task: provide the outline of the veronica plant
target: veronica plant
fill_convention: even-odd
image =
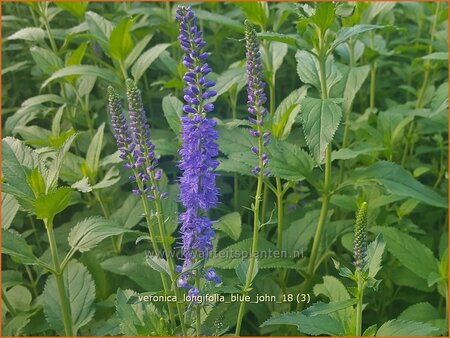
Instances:
[[[264,118],[268,112],[264,105],[267,99],[264,89],[265,85],[262,72],[263,68],[262,64],[258,38],[255,30],[248,20],[246,22],[245,38],[246,44],[247,73],[248,77],[247,83],[248,105],[248,111],[251,115],[249,119],[253,126],[249,131],[250,135],[257,138],[257,146],[250,149],[258,158],[258,164],[252,171],[253,175],[257,176],[257,186],[255,196],[255,201],[253,207],[253,235],[249,266],[247,271],[245,284],[243,290],[245,296],[251,289],[252,282],[255,276],[255,270],[259,231],[261,226],[260,221],[260,205],[264,178],[271,173],[266,169],[269,159],[263,148],[269,143],[270,131],[263,131]],[[239,337],[245,308],[245,302],[241,302],[237,320],[235,335]]]
[[[191,268],[189,272],[183,273],[178,282],[178,286],[189,288],[189,295],[196,296],[200,295],[201,276],[210,282],[220,283],[221,279],[217,275],[214,269],[204,270],[200,268],[192,269],[193,265],[207,258],[213,247],[212,241],[214,237],[213,224],[207,213],[218,204],[218,191],[216,185],[216,176],[214,172],[219,162],[214,158],[218,156],[218,132],[214,129],[216,125],[215,121],[206,117],[206,113],[211,113],[214,109],[214,105],[207,101],[216,95],[215,91],[210,89],[216,84],[205,77],[212,71],[206,62],[209,54],[203,50],[206,44],[202,37],[203,33],[197,27],[197,20],[190,6],[186,7],[180,6],[176,12],[180,27],[179,39],[181,48],[185,52],[183,63],[187,70],[183,78],[186,84],[184,91],[184,101],[183,112],[187,114],[182,117],[182,146],[179,152],[181,159],[179,167],[182,172],[180,180],[180,199],[185,210],[180,216],[184,262],[180,269],[181,273]],[[196,305],[196,319],[197,335],[200,335],[201,320],[200,315],[200,306]],[[195,285],[190,283],[190,279],[194,280]]]
[[[150,131],[140,92],[133,80],[129,79],[126,84],[130,122],[128,126],[119,97],[112,87],[108,87],[109,105],[110,115],[115,137],[120,154],[120,158],[126,161],[124,167],[132,170],[133,174],[129,179],[138,186],[132,192],[141,197],[151,242],[156,256],[147,256],[148,260],[158,260],[159,250],[157,239],[157,233],[153,226],[155,217],[158,228],[164,252],[168,265],[168,272],[172,284],[168,283],[166,275],[161,271],[161,279],[166,295],[173,291],[178,299],[179,291],[176,285],[176,266],[173,260],[170,244],[168,243],[161,201],[167,197],[167,192],[161,192],[158,182],[162,176],[162,170],[157,168],[158,160],[155,154],[155,147],[151,140]],[[176,301],[176,306],[183,333],[186,335],[183,314],[180,302]],[[167,303],[169,314],[173,328],[176,324],[171,303]],[[155,208],[151,211],[150,200]]]

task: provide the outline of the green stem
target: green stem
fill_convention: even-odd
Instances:
[[[45,219],[44,221],[48,236],[51,254],[55,271],[54,276],[56,280],[60,303],[61,310],[63,317],[64,330],[66,336],[73,336],[74,334],[70,306],[64,283],[64,278],[59,261],[56,242],[53,230],[53,219]]]
[[[254,269],[257,250],[258,244],[258,239],[260,224],[259,218],[261,197],[263,185],[264,176],[263,169],[264,168],[262,158],[263,144],[263,140],[261,135],[258,140],[259,144],[259,165],[261,169],[258,175],[258,179],[256,192],[255,197],[255,202],[253,211],[253,235],[250,262],[246,277],[246,282],[243,291],[243,295],[246,296],[250,289],[252,282]],[[241,302],[238,315],[237,324],[235,334],[235,336],[239,336],[241,328],[243,316],[245,311],[245,302]]]
[[[283,226],[283,191],[280,177],[276,177],[276,188],[277,194],[276,192],[277,202],[277,227],[278,225],[277,232],[277,242],[278,250],[281,252],[283,244],[282,242]]]
[[[375,100],[376,92],[375,88],[376,82],[377,60],[373,60],[370,65],[370,96],[369,101],[370,113],[374,113],[375,107]],[[371,48],[374,48],[374,34],[373,32],[369,32],[369,44]]]
[[[13,317],[15,317],[17,312],[16,311],[15,309],[9,301],[7,297],[6,292],[5,292],[2,287],[2,300],[6,307]]]
[[[201,336],[201,309],[200,304],[196,304],[196,334],[197,336]],[[200,277],[199,270],[196,271],[195,283],[198,290],[200,290]]]
[[[168,262],[170,276],[177,300],[176,302],[176,306],[180,322],[183,335],[186,336],[187,334],[182,310],[178,300],[181,299],[180,291],[176,284],[176,267],[171,254],[171,249],[170,245],[167,240],[167,234],[165,228],[161,199],[157,189],[153,189],[153,193],[155,205],[157,221],[165,255]],[[157,187],[157,183],[153,171],[150,175],[151,183],[154,187]]]
[[[144,212],[149,233],[154,252],[156,256],[159,256],[159,247],[156,240],[156,235],[152,225],[150,207],[149,209],[148,201],[145,195],[141,193],[141,200],[144,208]],[[169,317],[173,328],[176,323],[171,304],[168,301],[167,308],[168,306]],[[160,275],[164,290],[164,291],[167,296],[169,290],[167,280],[164,274],[160,272]],[[136,170],[134,170],[135,178],[136,176],[136,181],[140,191],[144,191],[143,184],[138,177],[138,174]]]
[[[365,283],[362,277],[360,272],[358,270],[357,275],[358,299],[358,301],[356,309],[356,336],[360,337],[362,334],[362,324],[363,300],[363,296],[365,285]]]
[[[38,6],[41,17],[43,21],[43,23],[47,32],[48,38],[49,38],[52,50],[56,53],[58,53],[58,49],[54,38],[50,28],[49,22],[47,16],[47,10]],[[45,6],[49,5],[47,4],[43,5]]]
[[[324,181],[322,195],[322,205],[318,223],[315,233],[311,253],[309,260],[307,273],[307,277],[305,285],[308,289],[316,268],[316,261],[322,235],[324,231],[324,227],[327,216],[330,197],[331,167],[331,143],[326,147]],[[328,89],[326,79],[326,70],[325,66],[326,62],[326,55],[324,45],[324,38],[319,34],[321,45],[318,58],[319,58],[319,68],[321,87],[321,96],[322,100],[328,99]]]

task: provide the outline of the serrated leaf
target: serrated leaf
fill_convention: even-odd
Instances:
[[[360,25],[355,25],[351,27],[342,27],[338,33],[335,40],[331,46],[330,49],[331,50],[335,49],[336,47],[349,39],[365,32],[383,28],[383,26],[366,24],[358,24]]]
[[[101,217],[90,217],[78,223],[71,231],[68,238],[69,245],[75,250],[82,252],[88,251],[95,247],[99,243],[106,238],[128,232],[129,230],[120,227],[114,222]]]
[[[154,46],[148,50],[143,53],[136,61],[132,67],[131,72],[135,81],[137,82],[156,59],[160,56],[162,52],[166,50],[170,45],[169,43],[162,43]]]
[[[386,245],[384,241],[383,235],[378,235],[375,240],[368,245],[367,250],[368,276],[374,278],[382,266],[381,265],[382,256]]]
[[[312,171],[314,166],[311,156],[299,147],[284,141],[273,139],[267,147],[267,151],[269,160],[268,169],[275,177],[279,177],[291,181],[300,181],[306,178],[307,179],[311,178]],[[249,151],[247,157],[252,155]]]
[[[177,98],[171,95],[168,95],[163,98],[162,103],[162,108],[166,119],[170,127],[176,135],[179,135],[181,128],[181,122],[183,103]]]
[[[28,27],[19,30],[12,35],[7,38],[7,40],[24,40],[36,42],[40,42],[44,40],[46,36],[46,35],[45,31],[41,28],[33,27]]]
[[[429,324],[420,322],[408,321],[395,319],[384,323],[378,330],[375,336],[423,336],[432,335],[439,329]]]
[[[72,193],[72,189],[67,187],[62,187],[64,188],[59,188],[45,195],[38,196],[34,203],[35,211],[37,219],[52,219],[56,215],[64,210],[68,205],[71,199]]]
[[[413,237],[395,228],[376,226],[370,228],[370,231],[376,233],[381,232],[386,242],[388,251],[392,254],[406,267],[412,272],[418,276],[426,280],[430,274],[430,273],[435,272],[439,273],[439,264],[437,260],[430,249]]]
[[[336,301],[328,303],[318,302],[312,305],[306,309],[302,311],[302,314],[308,317],[313,317],[319,315],[324,315],[333,313],[347,308],[352,306],[357,303],[357,299],[353,298],[351,299]]]
[[[437,310],[434,306],[427,302],[423,302],[421,303],[413,304],[404,310],[398,317],[398,319],[403,320],[407,320],[419,322],[428,322],[432,320],[441,318]]]
[[[221,217],[218,222],[216,227],[217,229],[222,231],[235,241],[239,239],[241,233],[242,223],[240,214],[237,212],[232,212]]]
[[[120,208],[114,212],[111,216],[111,220],[115,221],[123,227],[123,228],[130,229],[137,225],[144,216],[144,208],[141,199],[134,194],[130,194],[125,200]]]
[[[89,181],[88,177],[84,176],[82,179],[76,182],[71,185],[71,188],[75,189],[83,193],[91,192],[92,191],[92,187],[89,183]]]
[[[92,189],[103,189],[112,186],[117,183],[120,179],[120,174],[119,170],[115,167],[111,167],[107,172],[100,182],[99,182],[92,186]]]
[[[335,103],[332,99],[327,99],[305,98],[301,103],[301,120],[307,143],[316,162],[319,164],[323,163],[327,147],[331,142],[338,127],[342,116],[342,110],[340,106]]]
[[[395,163],[386,161],[378,161],[363,172],[361,177],[365,179],[374,180],[383,185],[391,194],[408,198],[413,198],[426,204],[437,207],[443,208],[447,208],[448,204],[446,199],[430,188],[415,180],[409,172],[399,165]]]
[[[72,260],[67,266],[64,272],[64,283],[69,303],[74,333],[75,336],[79,329],[90,322],[95,312],[94,304],[95,298],[95,285],[91,276],[86,267],[82,264]],[[52,275],[47,280],[42,297],[45,316],[52,328],[60,334],[64,334],[64,326],[57,285],[55,277]]]
[[[339,322],[333,318],[328,315],[320,315],[313,317],[309,317],[305,316],[299,312],[289,312],[276,317],[273,317],[265,321],[261,326],[262,327],[270,325],[292,325],[297,326],[299,332],[311,335],[322,335],[339,336],[343,335],[344,331]]]
[[[249,271],[250,263],[250,259],[245,259],[235,268],[236,274],[243,285],[246,285],[247,277]],[[255,258],[252,274],[250,278],[250,286],[251,284],[258,273],[258,258]]]
[[[156,271],[164,274],[164,273],[170,276],[170,272],[168,262],[164,259],[147,253],[146,258],[147,263],[152,269]]]
[[[320,70],[319,62],[315,56],[303,50],[298,50],[295,56],[297,63],[297,72],[299,76],[301,81],[306,84],[310,84],[314,86],[319,92],[321,91]],[[327,88],[327,94],[329,94],[331,89],[341,80],[342,76],[341,74],[335,65],[331,54],[327,59],[325,65],[325,69]]]
[[[295,90],[290,93],[279,105],[276,110],[274,114],[272,125],[272,134],[276,137],[285,140],[290,133],[293,125],[297,116],[300,111],[300,103],[305,96],[306,96],[308,87],[307,86],[303,86]]]
[[[7,230],[2,228],[2,254],[11,255],[9,256],[13,257],[23,264],[35,265],[39,263],[37,259],[32,252],[32,248],[27,244],[26,240],[19,235],[13,233]]]
[[[283,249],[290,255],[303,250],[307,247],[314,233],[317,220],[319,216],[320,210],[313,210],[307,212],[303,218],[293,221],[289,227],[283,231]]]
[[[2,192],[2,228],[7,230],[10,226],[16,214],[19,209],[19,204],[15,198],[12,195],[8,194]]]

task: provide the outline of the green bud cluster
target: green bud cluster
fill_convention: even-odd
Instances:
[[[365,265],[365,260],[367,253],[367,203],[363,202],[358,211],[356,216],[356,220],[354,242],[354,260],[355,258],[354,265],[358,271],[362,271]]]

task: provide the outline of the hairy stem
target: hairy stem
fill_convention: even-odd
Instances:
[[[63,272],[60,265],[57,249],[57,246],[53,230],[53,219],[45,219],[44,221],[47,232],[50,248],[53,263],[53,267],[55,271],[54,276],[57,284],[58,294],[59,295],[61,311],[63,316],[64,331],[66,336],[74,336],[73,325],[71,315],[70,303],[68,297],[64,283],[64,279]]]
[[[363,277],[362,277],[360,272],[358,270],[357,275],[357,279],[358,297],[358,301],[356,309],[356,336],[360,337],[362,334],[362,316],[363,308],[362,310],[363,304],[363,296],[365,285],[365,283]]]

